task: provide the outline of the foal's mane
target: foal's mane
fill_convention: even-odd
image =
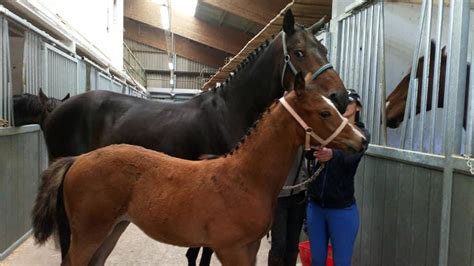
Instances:
[[[220,158],[225,158],[229,156],[234,154],[245,142],[254,132],[256,132],[261,121],[265,119],[275,108],[279,103],[279,99],[275,99],[271,105],[265,109],[265,111],[261,113],[259,117],[257,119],[248,130],[247,132],[234,147],[231,151],[222,155],[213,157],[207,157],[202,160],[212,160]]]

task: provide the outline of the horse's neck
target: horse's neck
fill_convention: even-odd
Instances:
[[[280,191],[285,181],[294,160],[298,147],[303,141],[303,130],[290,114],[284,108],[280,103],[269,114],[265,114],[250,136],[248,136],[244,143],[227,158],[232,168],[239,173],[234,176],[239,179],[237,182],[243,182],[247,184],[249,188],[258,190],[260,195],[267,195],[272,199],[276,197]],[[293,107],[295,105],[290,103]]]
[[[238,119],[242,119],[245,129],[251,125],[258,115],[270,105],[273,100],[283,95],[283,89],[280,83],[279,78],[280,65],[283,61],[283,57],[277,56],[280,54],[276,45],[276,41],[273,41],[254,61],[249,63],[236,73],[235,77],[221,90],[222,97],[226,103],[226,107],[231,115],[234,114]]]

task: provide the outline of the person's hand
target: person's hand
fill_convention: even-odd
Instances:
[[[315,154],[316,159],[322,162],[326,162],[332,159],[333,155],[333,153],[332,149],[326,148],[322,148],[322,149],[315,151],[314,156]]]

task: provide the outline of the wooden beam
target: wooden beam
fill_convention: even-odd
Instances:
[[[240,31],[217,25],[205,22],[195,17],[184,16],[177,12],[171,11],[171,30],[174,34],[214,48],[230,54],[237,54],[240,50],[252,37]],[[156,2],[148,0],[124,0],[124,16],[131,19],[162,29],[160,13],[160,5]]]
[[[291,0],[274,0],[270,1],[266,0],[241,0],[237,1],[233,0],[203,0],[200,2],[241,17],[259,24],[261,25],[265,25],[279,13],[281,9],[287,5]]]
[[[175,36],[175,50],[176,54],[185,58],[210,66],[218,68],[224,64],[226,57],[231,56],[230,54],[220,51],[204,45],[179,36]],[[166,50],[165,32],[160,29],[128,19],[124,19],[124,25],[125,31],[124,38],[131,39],[158,49]]]

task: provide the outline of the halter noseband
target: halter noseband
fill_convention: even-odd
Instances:
[[[330,142],[340,134],[348,122],[347,118],[342,117],[343,121],[342,122],[339,126],[333,133],[333,134],[326,139],[325,140],[318,136],[303,120],[296,112],[288,103],[284,97],[281,97],[279,100],[280,102],[285,108],[295,119],[298,123],[302,126],[306,133],[305,138],[305,150],[308,150],[307,151],[311,149],[310,140],[311,137],[321,144],[320,146],[323,147],[330,143]]]
[[[284,81],[284,76],[286,69],[287,65],[288,65],[295,77],[298,72],[295,67],[291,62],[291,58],[288,52],[286,42],[286,34],[283,30],[282,33],[282,43],[283,49],[284,63],[281,78],[281,84],[284,89],[283,79]],[[327,70],[333,68],[333,66],[331,63],[327,63],[319,68],[319,69],[312,74],[312,80],[316,79],[323,73]]]

